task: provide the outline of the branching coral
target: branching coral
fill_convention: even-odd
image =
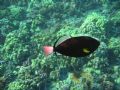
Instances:
[[[120,56],[119,57],[120,50],[120,38],[119,37],[115,38],[113,37],[109,40],[109,44],[108,45],[110,46],[108,46],[110,50],[112,50],[115,56],[116,54],[119,58]]]
[[[112,15],[111,20],[115,25],[120,25],[120,16],[119,18],[120,14],[120,11],[117,11]]]
[[[3,53],[4,51],[3,58],[6,60],[11,60],[16,62],[17,59],[19,63],[19,60],[21,59],[19,59],[21,56],[22,55],[26,54],[24,53],[28,51],[28,47],[26,44],[24,48],[22,42],[21,45],[17,36],[15,36],[13,37],[14,34],[13,33],[9,33],[11,34],[7,35],[7,40],[5,41],[6,45],[5,43],[3,48],[2,51]],[[15,44],[18,43],[20,44]]]
[[[10,83],[8,87],[8,90],[25,90],[26,86],[19,81],[13,81],[15,82]]]
[[[77,28],[73,26],[64,25],[63,27],[57,34],[58,36],[62,35],[60,36],[65,35],[77,36],[82,35],[88,35],[93,36],[100,39],[105,39],[105,29],[104,25],[105,25],[107,21],[105,17],[105,16],[102,15],[98,13],[94,12],[93,13],[89,13],[86,17],[84,21],[81,26],[78,27],[80,28]],[[67,33],[64,33],[65,32]]]
[[[5,17],[0,20],[1,29],[0,27],[1,36],[4,36],[4,41],[1,41],[0,52],[0,58],[7,62],[3,66],[5,67],[0,66],[0,70],[3,74],[0,73],[1,76],[5,75],[8,80],[6,80],[7,85],[5,87],[6,90],[47,90],[55,90],[60,89],[67,90],[90,90],[95,83],[99,84],[99,78],[101,74],[108,73],[113,77],[115,82],[118,84],[120,83],[119,74],[119,69],[113,70],[112,67],[113,63],[108,63],[111,59],[118,61],[117,64],[119,63],[119,56],[120,58],[119,51],[119,39],[120,39],[117,35],[113,38],[110,33],[111,40],[108,38],[106,39],[106,35],[109,29],[109,24],[107,29],[105,27],[106,23],[109,19],[105,16],[112,12],[105,12],[101,12],[101,9],[106,10],[105,8],[109,1],[107,0],[60,0],[20,0],[22,1],[14,0],[3,0],[3,2],[0,0],[0,3],[10,2],[11,3],[6,3],[8,7],[5,11],[1,9],[1,17]],[[87,57],[81,58],[72,58],[57,54],[56,56],[54,53],[47,57],[44,54],[42,48],[44,45],[48,45],[53,46],[57,39],[64,35],[73,36],[88,35],[97,38],[101,41],[100,46],[96,51],[96,52],[91,55]],[[117,10],[116,13],[111,16],[110,22],[114,23],[118,27],[113,28],[119,30],[119,14],[120,14]],[[113,84],[104,80],[104,85],[108,87]],[[109,70],[116,72],[113,76],[111,71]],[[5,80],[0,80],[0,88],[1,86],[1,81],[3,82]],[[114,55],[114,59],[110,57],[110,56]],[[101,4],[106,6],[101,7],[100,8]],[[105,39],[107,42],[104,42]],[[99,87],[103,87],[102,85]],[[8,5],[12,4],[11,6]],[[120,65],[115,65],[118,66]],[[112,51],[112,55],[111,54]]]
[[[80,27],[80,32],[85,34],[89,34],[101,39],[102,39],[106,38],[104,37],[105,31],[104,26],[106,22],[106,17],[98,13],[94,12],[91,12],[93,13],[88,14],[82,25]]]

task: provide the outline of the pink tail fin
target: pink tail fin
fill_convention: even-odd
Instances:
[[[48,55],[52,53],[53,51],[53,47],[51,46],[44,46],[43,48],[45,55]]]

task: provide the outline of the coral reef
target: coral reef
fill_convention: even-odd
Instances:
[[[120,1],[114,0],[28,0],[0,0],[0,90],[120,90],[120,29],[120,7],[119,5]],[[45,56],[42,47],[45,45],[49,45],[53,46],[57,39],[62,36],[81,36],[85,35],[93,37],[100,41],[100,45],[98,49],[93,53],[87,57],[77,58],[69,57],[59,54],[55,55],[54,53],[48,56]]]

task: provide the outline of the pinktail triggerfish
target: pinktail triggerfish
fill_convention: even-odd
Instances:
[[[68,36],[64,36],[60,38],[55,42],[54,46],[44,46],[43,49],[46,55],[48,55],[54,52],[56,53],[56,52],[67,56],[74,57],[83,57],[88,55],[92,53],[97,49],[100,44],[100,42],[96,39],[89,36],[84,36],[72,37]]]

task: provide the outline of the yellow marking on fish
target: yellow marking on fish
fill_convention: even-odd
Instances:
[[[85,53],[89,53],[91,51],[87,49],[89,48],[83,48],[83,52]]]

